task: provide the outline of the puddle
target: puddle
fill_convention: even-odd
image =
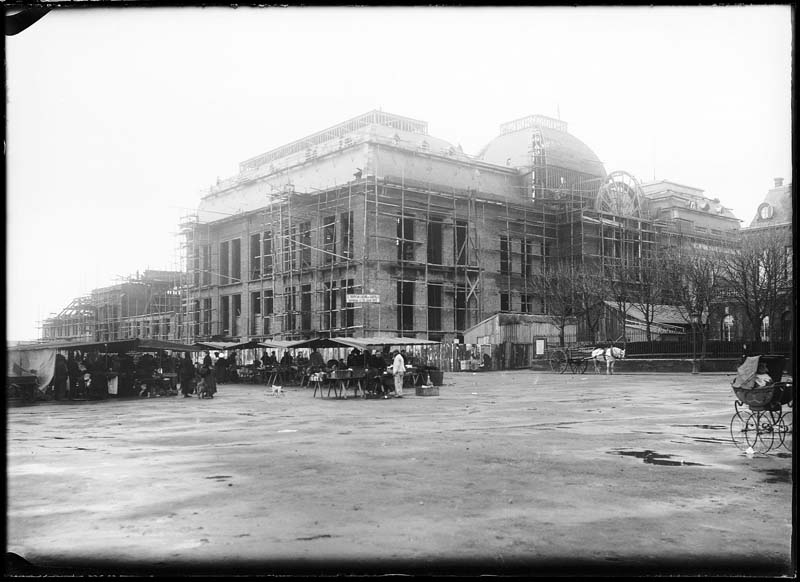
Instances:
[[[701,424],[697,425],[671,425],[677,427],[686,427],[699,428],[709,430],[727,430],[729,427],[726,425],[714,425]]]
[[[725,444],[731,442],[730,438],[725,439],[709,437],[689,437],[696,442],[708,443],[713,444]]]
[[[660,454],[650,450],[645,450],[643,451],[609,451],[608,454],[616,454],[624,456],[631,456],[642,459],[644,463],[665,466],[705,466],[699,463],[688,462],[681,460],[667,460],[673,457],[673,455],[664,454]]]
[[[767,483],[791,483],[791,471],[788,469],[782,468],[784,469],[768,469],[763,472],[771,476],[764,481]]]
[[[301,541],[309,541],[317,539],[325,538],[329,538],[333,537],[329,534],[319,534],[321,535],[317,535],[308,537],[300,537],[296,538],[296,540]]]

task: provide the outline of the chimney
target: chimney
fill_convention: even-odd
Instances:
[[[782,186],[783,184],[783,178],[781,177],[776,177],[778,178],[774,178],[775,187],[777,188]]]

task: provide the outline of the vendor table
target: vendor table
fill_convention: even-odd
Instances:
[[[408,385],[413,387],[419,385],[424,381],[426,373],[422,369],[410,366],[407,366],[404,378],[404,385]]]
[[[328,394],[330,395],[330,389],[332,388],[336,397],[346,397],[346,391],[350,386],[352,378],[352,370],[333,370],[330,375],[331,382],[329,386]]]

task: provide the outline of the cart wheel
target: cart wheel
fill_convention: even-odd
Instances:
[[[552,371],[557,372],[563,374],[567,368],[567,360],[565,352],[561,350],[557,350],[551,353],[550,360],[549,360]]]
[[[736,446],[741,450],[746,450],[749,445],[746,438],[747,422],[750,415],[745,411],[738,411],[731,417],[730,430],[731,438]]]
[[[777,425],[777,435],[780,440],[780,445],[776,446],[782,446],[789,451],[792,451],[793,442],[793,412],[791,408],[780,414]]]
[[[583,374],[586,372],[588,365],[588,360],[585,358],[583,358],[578,365],[580,367],[578,368],[580,373]]]
[[[775,437],[774,420],[769,411],[761,411],[752,413],[747,422],[745,430],[745,434],[748,445],[756,452],[764,454],[770,450],[773,446]]]

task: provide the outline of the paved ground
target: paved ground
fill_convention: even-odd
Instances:
[[[185,572],[309,573],[382,572],[575,574],[667,573],[784,574],[792,572],[792,457],[787,450],[749,457],[731,444],[728,427],[733,410],[732,375],[578,375],[517,371],[447,375],[439,397],[408,396],[395,400],[318,399],[307,389],[286,389],[284,397],[274,398],[262,386],[222,385],[215,400],[172,398],[38,405],[7,410],[7,549],[38,566],[126,572]]]

